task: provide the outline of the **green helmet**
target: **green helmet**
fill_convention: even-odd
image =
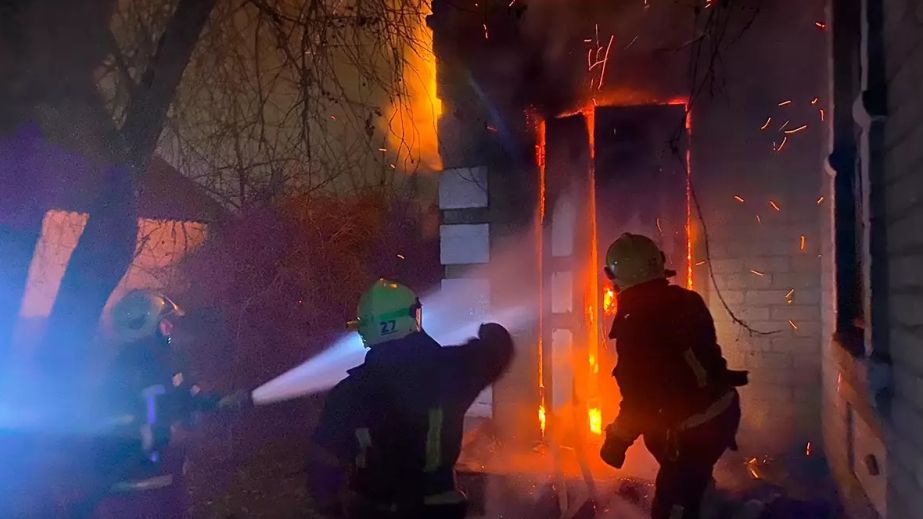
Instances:
[[[372,287],[361,296],[357,308],[357,320],[349,324],[357,330],[365,346],[370,347],[383,343],[403,338],[412,333],[421,331],[421,306],[417,295],[406,286],[386,279],[379,279]]]
[[[154,334],[163,319],[172,315],[182,316],[183,312],[180,307],[169,298],[160,292],[149,290],[132,290],[120,299],[112,309],[112,320],[114,329],[119,339],[125,342],[131,342],[146,338]]]
[[[642,283],[657,279],[664,279],[669,276],[676,275],[674,271],[665,269],[665,256],[653,240],[645,236],[637,234],[624,233],[609,246],[606,255],[606,264],[604,268],[607,275],[613,282],[618,290],[624,290]]]

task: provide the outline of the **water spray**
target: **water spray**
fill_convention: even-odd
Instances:
[[[343,335],[323,352],[260,386],[252,392],[254,404],[262,405],[296,398],[327,390],[347,376],[347,370],[362,363],[366,352],[357,333],[353,332]],[[464,312],[460,309],[468,307],[464,302],[465,296],[441,290],[422,298],[424,330],[442,345],[458,345],[477,335],[478,328],[482,323],[497,322],[511,330],[523,328],[535,315],[527,305],[504,309],[484,315]]]

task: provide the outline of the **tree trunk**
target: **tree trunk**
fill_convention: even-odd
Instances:
[[[125,122],[119,131],[114,153],[117,165],[106,172],[105,182],[91,207],[89,220],[74,251],[60,287],[48,324],[45,351],[55,351],[53,367],[72,372],[82,371],[88,358],[100,314],[111,292],[118,284],[134,257],[137,238],[137,199],[140,182],[154,152],[169,108],[183,73],[216,0],[181,0],[158,43],[158,49],[142,79],[129,106]]]

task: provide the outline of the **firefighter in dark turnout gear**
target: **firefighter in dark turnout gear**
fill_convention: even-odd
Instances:
[[[241,407],[249,402],[249,392],[240,392],[224,397],[204,393],[186,377],[184,362],[171,346],[174,320],[184,313],[168,296],[153,291],[137,290],[127,293],[112,309],[112,324],[122,348],[108,371],[102,390],[101,424],[93,452],[94,476],[97,480],[96,493],[83,504],[84,510],[76,515],[98,518],[181,518],[186,516],[186,491],[183,482],[184,451],[180,446],[171,445],[174,425],[189,420],[198,413],[224,408]]]
[[[717,341],[712,318],[702,298],[694,292],[668,283],[667,277],[676,273],[665,269],[665,256],[652,240],[644,236],[625,233],[612,244],[607,253],[605,272],[612,281],[618,294],[618,308],[610,335],[616,342],[618,361],[613,373],[620,388],[622,399],[618,416],[607,428],[601,458],[610,465],[621,469],[628,449],[641,434],[646,446],[659,463],[652,513],[653,519],[699,519],[702,497],[712,479],[713,467],[727,448],[736,449],[735,438],[740,418],[740,403],[735,387],[747,384],[747,372],[729,370]]]
[[[483,389],[499,378],[510,362],[513,350],[511,336],[501,325],[482,324],[477,337],[458,347],[442,347],[422,330],[421,307],[416,295],[405,286],[382,279],[363,295],[358,306],[358,321],[353,323],[369,351],[363,364],[350,370],[348,377],[331,389],[313,439],[315,452],[309,465],[309,487],[319,509],[330,517],[414,519],[462,519],[466,512],[466,499],[455,486],[454,467],[460,453],[465,412]]]

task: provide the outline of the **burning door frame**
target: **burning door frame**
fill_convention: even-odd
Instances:
[[[595,106],[536,124],[536,158],[540,187],[538,237],[543,300],[539,322],[539,380],[541,429],[561,442],[601,440],[604,424],[614,419],[618,406],[618,389],[609,373],[615,362],[614,347],[607,343],[608,325],[615,312],[616,302],[606,280],[601,278],[601,263],[607,244],[618,235],[604,219],[600,229],[600,211],[617,214],[618,206],[601,208],[597,205],[597,188],[602,184],[619,183],[620,175],[610,167],[624,159],[625,150],[612,150],[611,138],[602,157],[597,157],[597,142],[605,142],[608,131],[617,132],[618,123],[633,119],[642,139],[650,145],[635,175],[659,163],[658,178],[651,177],[648,193],[660,196],[665,187],[675,186],[671,202],[682,204],[672,214],[671,221],[675,238],[673,268],[679,272],[675,281],[689,288],[693,286],[693,238],[691,184],[691,117],[684,99],[659,104]],[[606,177],[597,176],[597,166],[610,168]],[[652,141],[656,136],[665,137],[661,146]],[[657,228],[664,233],[659,216]],[[597,128],[598,118],[606,126]],[[615,152],[615,163],[609,160]]]

